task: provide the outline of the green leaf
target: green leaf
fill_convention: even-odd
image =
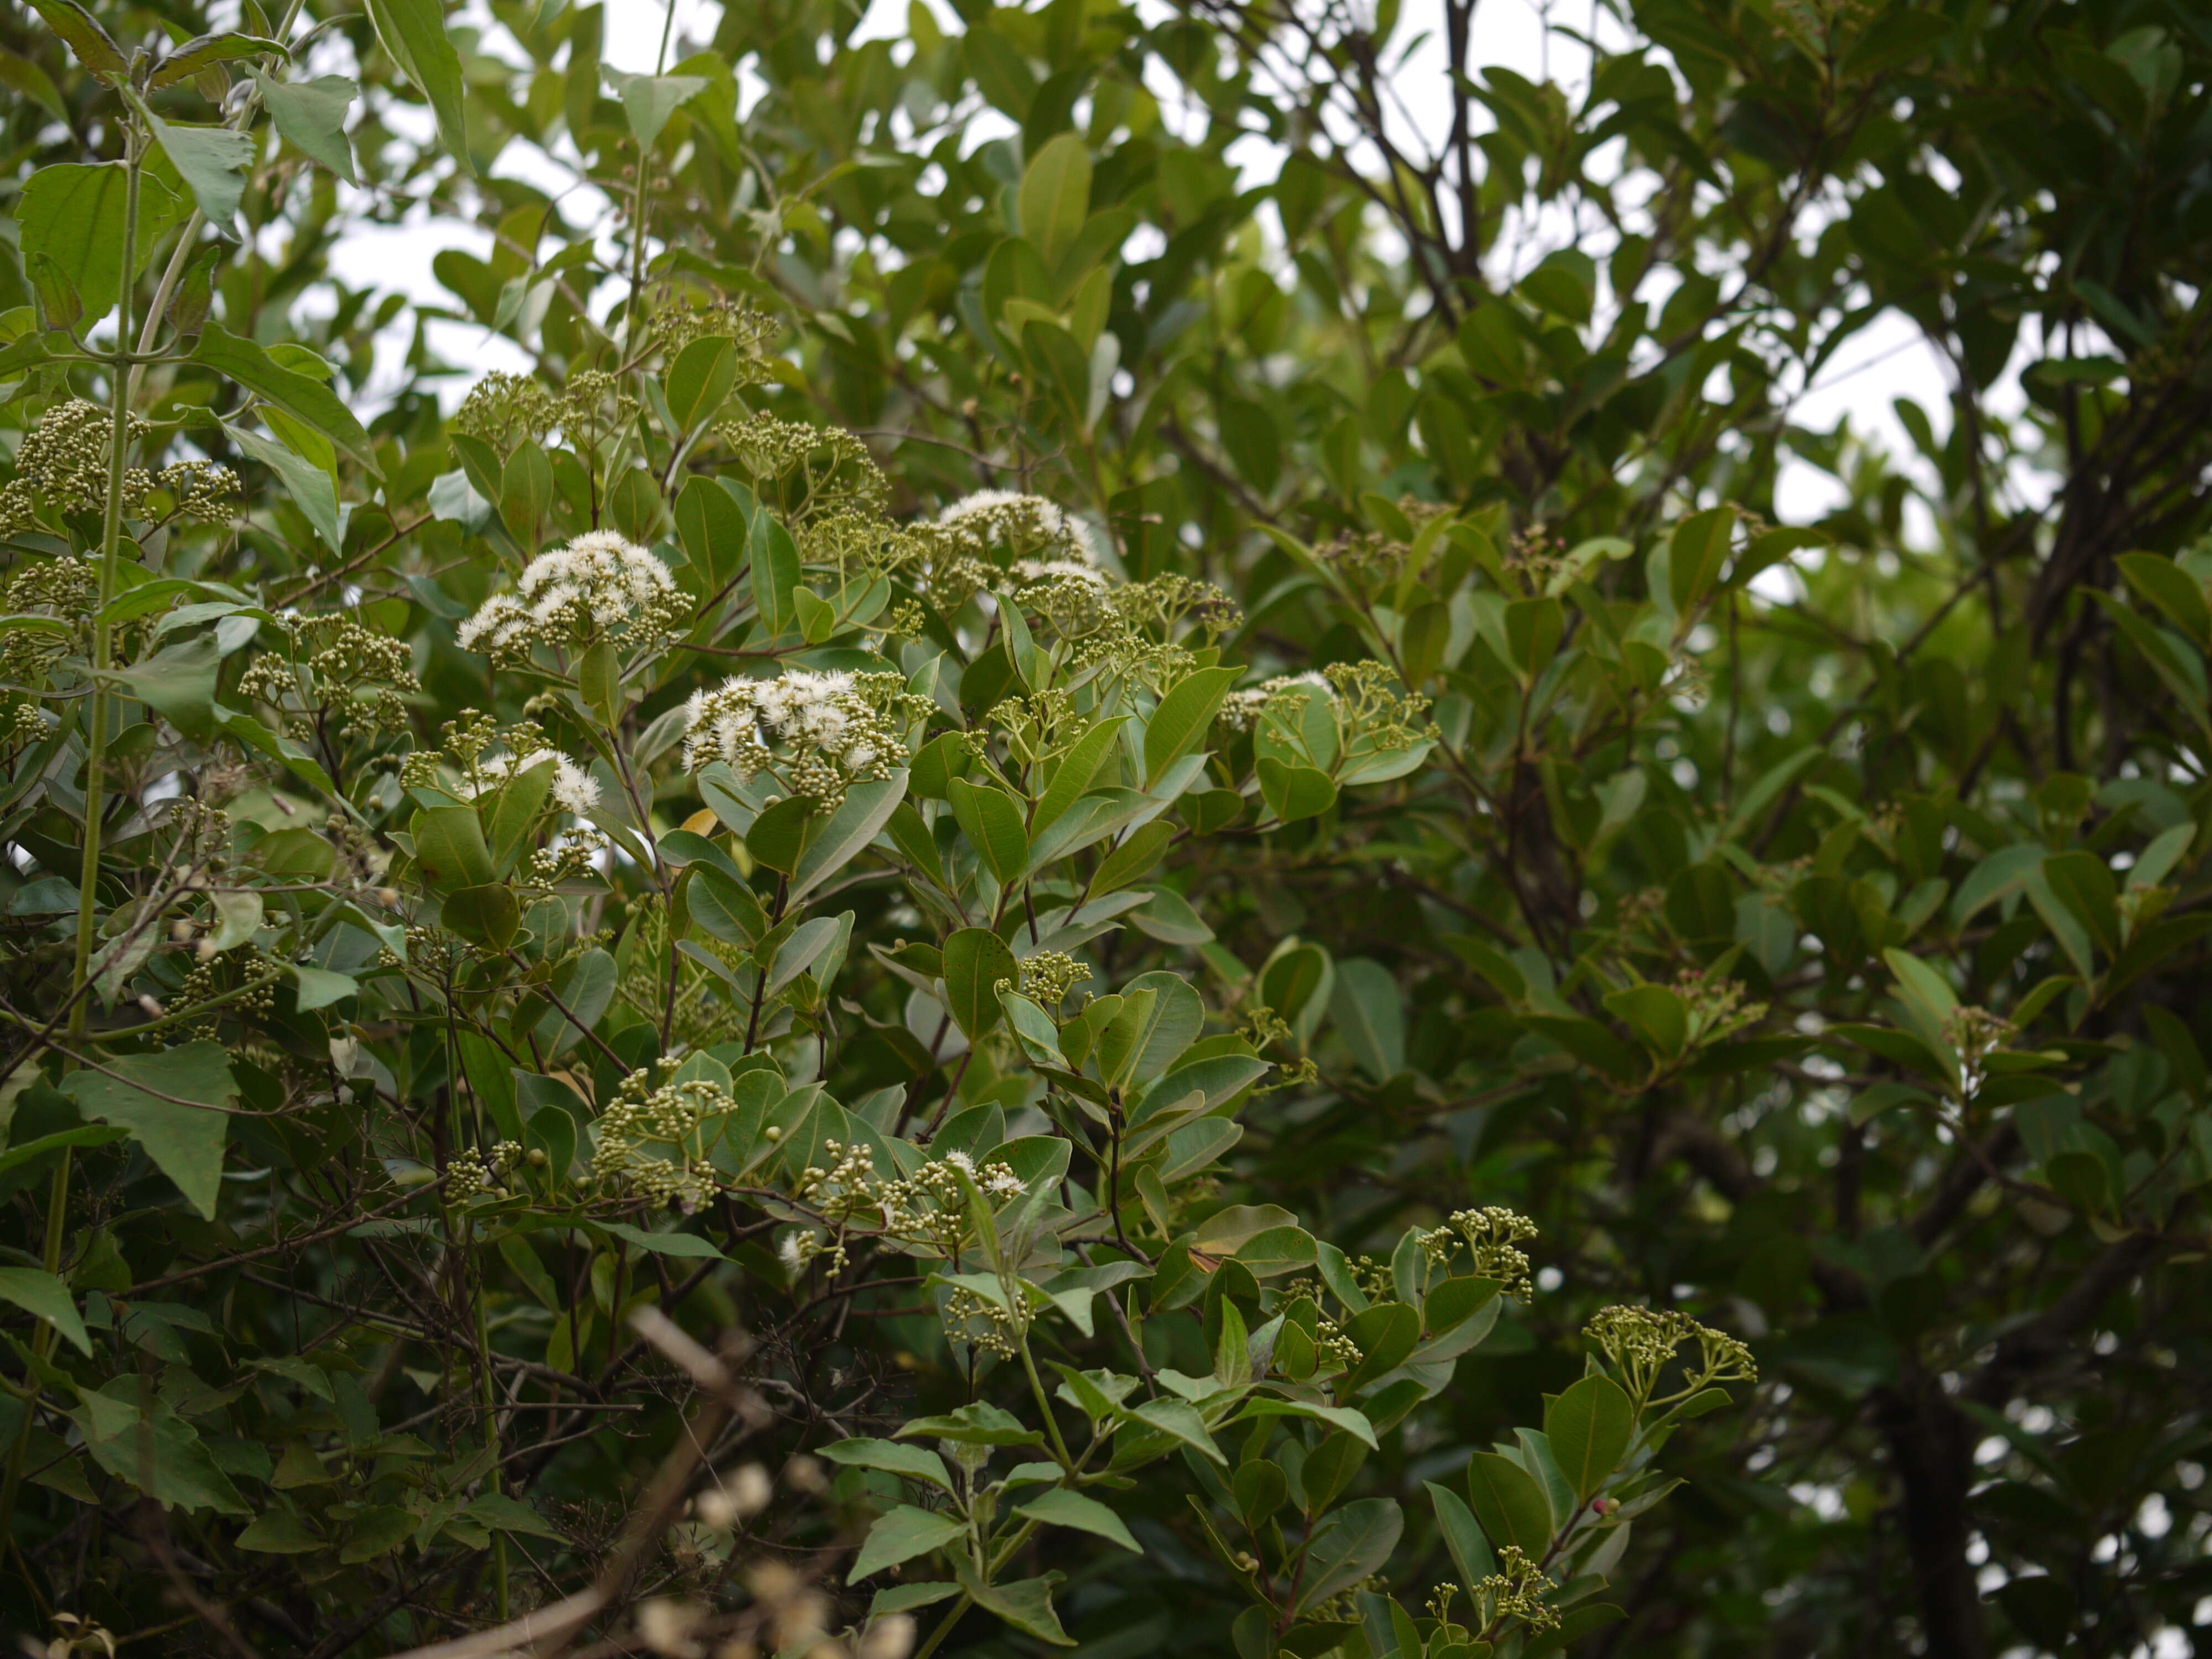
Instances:
[[[709,87],[705,77],[689,76],[651,76],[605,67],[601,71],[604,79],[616,91],[641,154],[649,154],[678,108]]]
[[[6,85],[40,106],[56,120],[66,124],[70,121],[69,109],[50,76],[38,64],[14,52],[0,48],[0,84]]]
[[[280,41],[235,32],[205,34],[183,43],[164,58],[147,82],[151,88],[160,89],[181,83],[216,64],[258,56],[289,57],[287,50]]]
[[[168,122],[140,106],[151,132],[191,191],[203,216],[216,228],[235,238],[234,222],[256,149],[252,136],[229,128]]]
[[[1128,1416],[1142,1425],[1158,1431],[1182,1443],[1214,1462],[1226,1467],[1229,1462],[1214,1442],[1197,1409],[1186,1401],[1164,1396],[1141,1403],[1128,1413]]]
[[[2119,556],[2117,563],[2128,583],[2139,595],[2154,605],[2199,647],[2212,646],[2212,605],[2209,605],[2204,589],[2195,576],[2169,558],[2146,553],[2129,553]]]
[[[95,74],[110,80],[128,74],[129,62],[117,44],[86,9],[73,0],[30,0],[45,23],[66,43],[78,61]]]
[[[325,1007],[359,993],[359,984],[351,975],[322,969],[295,965],[290,970],[296,984],[295,1007],[298,1012],[309,1012]]]
[[[441,915],[441,924],[471,943],[495,952],[503,951],[520,933],[521,909],[514,890],[504,884],[493,883],[459,889],[446,897]]]
[[[1677,617],[1688,615],[1695,605],[1710,595],[1718,582],[1738,516],[1732,507],[1723,507],[1698,514],[1682,521],[1669,543],[1669,575],[1674,608]]]
[[[1097,773],[1117,744],[1121,727],[1127,724],[1128,716],[1116,715],[1093,724],[1060,758],[1033,813],[1027,831],[1034,838],[1066,813],[1090,787]],[[949,733],[945,736],[957,741],[960,734]]]
[[[855,1438],[823,1447],[819,1455],[842,1465],[872,1468],[908,1476],[951,1493],[954,1487],[941,1456],[928,1449],[883,1439]]]
[[[275,472],[294,501],[333,554],[343,554],[343,526],[336,480],[325,469],[273,441],[226,422],[222,428],[242,450]]]
[[[935,1438],[969,1444],[1033,1446],[1045,1443],[1042,1432],[1028,1429],[1009,1412],[984,1401],[962,1407],[951,1413],[910,1419],[896,1431],[896,1438]]]
[[[1052,1525],[1089,1532],[1132,1553],[1141,1553],[1141,1548],[1121,1517],[1103,1503],[1066,1487],[1057,1487],[1018,1507],[1017,1513]]]
[[[1036,248],[1048,270],[1057,270],[1063,256],[1079,238],[1088,216],[1093,168],[1086,145],[1080,137],[1067,131],[1046,142],[1030,161],[1020,184],[1018,203],[1023,235]]]
[[[1382,965],[1363,957],[1339,961],[1329,1006],[1336,1029],[1361,1068],[1376,1083],[1385,1082],[1405,1069],[1405,1039],[1402,996],[1395,977]]]
[[[187,737],[204,738],[214,728],[213,698],[223,655],[217,640],[211,631],[181,644],[169,646],[132,669],[118,671],[112,677]]]
[[[24,255],[49,257],[82,303],[87,321],[96,321],[114,308],[121,289],[128,176],[122,162],[96,165],[55,164],[38,167],[24,185],[15,212]],[[184,204],[157,178],[141,173],[137,270],[143,272],[160,238],[185,216]]]
[[[68,1288],[58,1277],[38,1269],[18,1267],[0,1267],[0,1297],[52,1326],[57,1333],[88,1357],[93,1349],[88,1331]]]
[[[1395,1550],[1403,1528],[1403,1513],[1395,1501],[1378,1498],[1359,1500],[1338,1510],[1309,1548],[1296,1607],[1301,1612],[1309,1609],[1379,1571]]]
[[[1320,815],[1336,803],[1337,787],[1326,772],[1307,765],[1286,763],[1273,756],[1263,755],[1257,759],[1256,769],[1262,799],[1277,819],[1285,824]]]
[[[1146,727],[1144,745],[1147,790],[1155,787],[1169,767],[1199,745],[1229,689],[1243,672],[1230,666],[1197,669],[1180,681],[1162,697]]]
[[[952,933],[944,946],[944,975],[948,997],[948,1011],[972,1044],[996,1026],[1002,1014],[996,988],[1001,981],[1019,986],[1019,967],[1011,950],[993,931],[979,927],[965,927]]]
[[[447,36],[441,0],[365,0],[379,39],[410,82],[422,93],[433,112],[441,149],[453,159],[464,174],[476,176],[469,151],[464,111],[464,76],[459,56]]]
[[[150,1414],[142,1412],[136,1402],[143,1379],[126,1375],[106,1386],[118,1392],[85,1393],[82,1405],[70,1414],[84,1431],[86,1449],[107,1473],[163,1504],[189,1509],[209,1509],[223,1515],[240,1516],[251,1512],[236,1489],[216,1463],[195,1431],[156,1396]]]
[[[1545,1414],[1545,1433],[1561,1470],[1579,1501],[1587,1502],[1614,1469],[1633,1438],[1636,1415],[1627,1395],[1608,1377],[1594,1374],[1579,1380],[1551,1401]]]
[[[204,1218],[214,1219],[228,1127],[227,1104],[238,1093],[222,1044],[204,1039],[152,1054],[113,1055],[106,1061],[106,1072],[80,1070],[64,1080],[62,1087],[86,1117],[125,1127]]]
[[[1689,1020],[1687,1007],[1680,995],[1666,986],[1643,983],[1610,993],[1603,999],[1607,1008],[1634,1030],[1648,1048],[1664,1060],[1680,1056],[1688,1041]]]
[[[211,319],[204,326],[191,360],[223,375],[295,416],[360,462],[373,476],[382,476],[374,447],[357,418],[330,387],[310,377],[281,367],[257,343],[233,335]]]
[[[307,82],[283,82],[255,69],[252,73],[279,134],[289,145],[350,184],[357,182],[350,143],[344,130],[348,112],[360,94],[356,82],[342,76],[325,76]]]
[[[501,1493],[484,1493],[473,1499],[462,1513],[483,1525],[500,1531],[543,1538],[557,1542],[566,1542],[566,1536],[544,1519],[530,1504],[514,1497]]]
[[[668,369],[665,379],[665,398],[678,432],[689,433],[720,409],[733,386],[738,364],[734,342],[726,336],[705,336],[687,344]]]
[[[888,778],[851,785],[840,805],[811,831],[806,845],[793,871],[788,901],[796,905],[842,869],[881,833],[905,795],[908,774],[901,769]]]
[[[925,1581],[896,1585],[878,1591],[871,1601],[867,1617],[872,1620],[935,1604],[963,1593],[959,1583],[945,1581]]]
[[[787,529],[764,508],[756,506],[748,523],[750,592],[766,638],[773,640],[790,630],[796,619],[796,606],[793,595],[803,578],[799,551]]]
[[[1545,1559],[1555,1526],[1549,1499],[1534,1479],[1516,1462],[1497,1453],[1477,1452],[1471,1457],[1468,1475],[1471,1506],[1494,1546],[1516,1545],[1534,1561]]]
[[[276,1554],[302,1554],[314,1553],[327,1547],[326,1540],[308,1528],[305,1522],[288,1509],[271,1509],[257,1516],[234,1540],[238,1548],[252,1552]]]
[[[976,1604],[1025,1633],[1057,1646],[1076,1645],[1062,1627],[1052,1605],[1051,1591],[1062,1579],[1058,1572],[1011,1583],[985,1584],[975,1577],[972,1567],[963,1562],[957,1569],[961,1585]]]
[[[594,1223],[611,1236],[649,1253],[677,1259],[703,1261],[723,1261],[726,1258],[710,1241],[697,1235],[677,1231],[649,1231],[628,1224],[615,1222]]]
[[[732,582],[746,563],[748,526],[744,508],[731,492],[702,476],[695,476],[687,482],[677,501],[675,514],[678,538],[690,564],[705,574],[709,593],[719,593]]]
[[[714,939],[750,947],[766,932],[766,916],[750,890],[716,866],[702,861],[692,865],[686,874],[686,902],[692,924]]]
[[[495,867],[474,805],[450,805],[423,807],[416,811],[410,824],[416,865],[434,890],[442,892],[488,885],[495,880]]]
[[[1018,878],[1028,861],[1029,846],[1021,809],[1006,792],[993,787],[971,785],[964,780],[952,779],[947,784],[948,795],[961,829],[994,876],[1003,884]]]
[[[1458,1581],[1463,1587],[1478,1584],[1498,1571],[1495,1559],[1474,1515],[1464,1502],[1449,1489],[1432,1482],[1424,1482],[1437,1514],[1438,1527],[1458,1573]]]

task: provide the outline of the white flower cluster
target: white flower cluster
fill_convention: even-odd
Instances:
[[[715,760],[726,761],[746,780],[771,769],[794,791],[828,809],[841,802],[851,781],[885,779],[903,751],[902,735],[891,716],[906,712],[903,681],[895,673],[855,675],[848,672],[792,670],[774,679],[732,678],[716,690],[696,691],[690,702],[684,763],[695,771]]]
[[[1278,695],[1290,690],[1302,698],[1316,693],[1333,701],[1335,696],[1334,687],[1321,672],[1310,671],[1294,676],[1276,676],[1256,688],[1230,692],[1224,699],[1218,716],[1223,724],[1233,729],[1247,730],[1255,726],[1263,712]]]
[[[476,761],[473,778],[462,781],[458,790],[465,799],[473,799],[495,789],[518,774],[550,763],[557,769],[550,793],[552,800],[560,809],[582,817],[598,806],[602,794],[600,783],[566,755],[547,748],[523,755],[505,754]]]
[[[963,552],[986,559],[994,550],[1008,550],[1015,555],[1011,568],[1026,582],[1064,576],[1103,583],[1104,576],[1097,569],[1095,551],[1086,526],[1044,497],[1002,490],[987,490],[971,494],[942,511],[937,521],[939,528],[950,533]]]
[[[462,648],[480,651],[502,660],[523,661],[538,644],[565,647],[599,638],[617,639],[625,645],[651,645],[668,636],[682,611],[684,599],[662,560],[612,531],[596,531],[576,538],[564,548],[542,554],[526,568],[514,592],[493,595],[456,631]]]

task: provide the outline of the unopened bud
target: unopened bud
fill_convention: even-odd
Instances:
[[[1601,1516],[1609,1516],[1621,1506],[1618,1498],[1599,1498],[1593,1500],[1591,1507],[1595,1513]]]
[[[914,1648],[917,1630],[915,1620],[908,1613],[892,1613],[873,1622],[860,1644],[858,1659],[908,1659]]]
[[[217,953],[212,935],[201,937],[195,948],[195,957],[201,962],[205,962],[213,958]]]
[[[193,939],[198,930],[195,923],[187,918],[179,918],[173,922],[170,932],[172,939],[179,943],[187,942]]]
[[[165,1015],[166,1010],[163,1005],[149,994],[141,994],[137,1000],[137,1005],[150,1018],[158,1019]]]
[[[547,1167],[550,1163],[549,1154],[542,1148],[531,1148],[526,1156],[526,1161],[532,1167],[542,1169]]]

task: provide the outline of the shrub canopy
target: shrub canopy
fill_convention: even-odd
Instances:
[[[2185,7],[1645,3],[1620,6],[1572,84],[1474,68],[1474,5],[915,6],[902,39],[857,40],[849,7],[733,4],[705,40],[667,31],[652,75],[606,65],[605,7],[495,3],[465,25],[425,0],[201,11],[36,1],[0,26],[10,230],[0,265],[0,837],[3,1619],[49,1652],[506,1653],[1421,1656],[2119,1653],[2174,1639],[2212,1585],[2203,1565],[2205,1020],[2212,465],[2212,39]],[[1808,386],[1902,320],[1946,366],[1948,408],[1896,404],[1909,453],[1796,418]],[[428,215],[478,232],[434,260],[443,310],[382,292],[358,249]],[[1441,51],[1446,121],[1425,145],[1397,100]]]

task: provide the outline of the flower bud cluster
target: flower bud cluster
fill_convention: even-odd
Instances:
[[[478,1197],[506,1197],[505,1180],[513,1169],[525,1159],[525,1151],[519,1143],[508,1140],[497,1143],[486,1154],[471,1147],[452,1157],[447,1166],[447,1195],[455,1202],[466,1202]]]
[[[1689,1375],[1685,1387],[1667,1399],[1674,1400],[1719,1382],[1756,1382],[1758,1367],[1746,1346],[1736,1339],[1704,1326],[1681,1312],[1622,1305],[1601,1310],[1585,1328],[1585,1337],[1597,1346],[1622,1376],[1625,1385],[1639,1407],[1648,1401],[1659,1375],[1683,1346],[1694,1343],[1699,1351],[1696,1363],[1685,1367]]]
[[[707,1161],[702,1131],[708,1117],[735,1110],[735,1103],[724,1085],[702,1078],[653,1086],[650,1066],[626,1076],[597,1125],[598,1145],[590,1170],[589,1181],[606,1187],[628,1187],[659,1203],[694,1212],[709,1201],[720,1188],[716,1173]]]
[[[1480,1210],[1465,1209],[1451,1214],[1446,1225],[1419,1234],[1419,1245],[1431,1263],[1440,1266],[1448,1261],[1463,1241],[1471,1249],[1474,1274],[1501,1283],[1504,1294],[1525,1303],[1532,1299],[1534,1292],[1530,1259],[1517,1246],[1519,1242],[1534,1237],[1539,1231],[1534,1223],[1504,1207],[1489,1206]]]
[[[566,547],[541,555],[526,568],[514,592],[494,595],[457,629],[457,642],[465,649],[483,652],[500,662],[523,662],[540,646],[567,649],[604,639],[627,648],[655,647],[667,638],[684,613],[686,603],[665,562],[613,531],[595,531],[574,538]]]

